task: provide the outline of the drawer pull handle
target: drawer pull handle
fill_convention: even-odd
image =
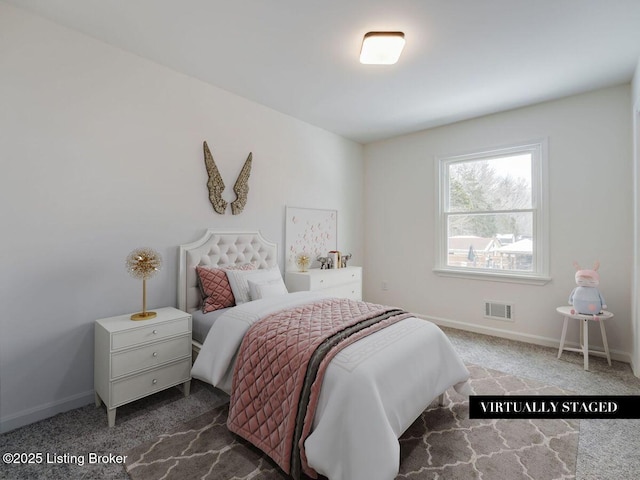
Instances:
[[[157,379],[153,379],[152,382],[152,384],[155,384],[153,385],[157,384]]]
[[[158,353],[157,352],[153,352],[153,357],[157,357],[158,355]]]
[[[154,335],[157,334],[157,330],[153,330],[152,332]]]
[[[323,283],[324,281],[325,280],[320,280],[320,283]]]

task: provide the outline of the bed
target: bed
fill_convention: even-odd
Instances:
[[[427,406],[451,387],[464,394],[469,373],[447,338],[437,326],[424,320],[390,310],[386,319],[396,319],[384,328],[369,334],[343,348],[326,362],[323,381],[317,391],[306,437],[301,440],[302,471],[312,476],[317,473],[333,480],[394,479],[399,469],[399,438]],[[234,399],[234,369],[244,372],[237,358],[244,358],[242,340],[269,318],[295,310],[309,311],[309,306],[343,304],[352,300],[326,298],[316,292],[302,292],[249,296],[249,301],[204,315],[199,313],[203,299],[196,270],[235,267],[251,264],[264,275],[278,275],[278,246],[264,239],[259,232],[219,232],[208,230],[200,240],[180,246],[179,291],[179,308],[194,314],[194,332],[199,331],[200,338],[194,338],[194,362],[192,376],[215,386],[232,395],[232,411]],[[275,292],[275,279],[264,292]],[[260,437],[252,442],[268,452],[262,445]],[[229,279],[246,275],[229,273]],[[286,472],[299,477],[299,470],[289,472],[283,467]],[[359,303],[358,307],[368,307],[374,304]]]

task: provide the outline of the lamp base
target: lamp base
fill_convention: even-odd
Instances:
[[[157,312],[146,311],[148,312],[142,312],[131,315],[131,320],[136,320],[134,321],[142,320],[146,320],[154,318],[157,316]]]

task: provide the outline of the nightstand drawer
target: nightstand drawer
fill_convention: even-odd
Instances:
[[[175,321],[143,327],[133,329],[114,333],[112,336],[112,349],[117,349],[132,346],[151,341],[159,340],[166,337],[188,332],[189,330],[189,316]]]
[[[361,269],[334,269],[332,270],[321,270],[310,275],[309,282],[310,280],[309,288],[311,291],[327,288],[352,282],[361,282]]]
[[[155,343],[131,350],[113,354],[111,361],[111,379],[140,370],[191,355],[191,338],[187,335],[169,340]]]
[[[116,407],[142,397],[189,380],[190,379],[191,359],[188,358],[182,361],[149,371],[138,374],[113,383],[111,393],[111,406]]]

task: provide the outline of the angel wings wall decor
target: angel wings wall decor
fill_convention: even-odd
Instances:
[[[204,154],[204,160],[208,176],[207,186],[209,191],[209,198],[214,210],[220,214],[224,214],[228,203],[222,197],[222,193],[225,189],[225,185],[205,140],[203,144]],[[241,213],[246,205],[249,189],[248,181],[251,172],[252,160],[252,153],[250,152],[240,173],[233,188],[237,198],[231,204],[232,215],[236,215]]]

